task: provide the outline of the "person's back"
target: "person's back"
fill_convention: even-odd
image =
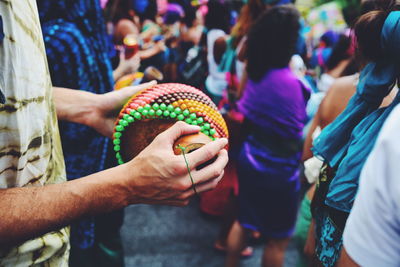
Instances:
[[[258,82],[249,79],[243,96],[239,103],[239,108],[245,117],[265,131],[281,137],[295,139],[299,138],[306,119],[305,107],[309,92],[291,71],[288,67],[279,69],[273,69],[267,72],[262,80]]]
[[[333,121],[346,107],[350,98],[355,94],[356,87],[358,80],[358,74],[354,74],[356,75],[347,76],[337,79],[330,89],[328,90],[327,94],[322,102],[318,112],[319,126],[323,128]]]
[[[239,192],[239,209],[238,220],[233,226],[228,238],[228,255],[226,261],[226,266],[236,266],[240,251],[244,246],[246,231],[252,230],[259,231],[267,241],[263,256],[263,266],[279,266],[283,265],[285,249],[293,232],[297,214],[299,187],[300,137],[306,118],[306,103],[310,92],[296,77],[289,68],[289,62],[295,52],[298,37],[299,23],[299,13],[291,6],[275,6],[265,12],[255,24],[248,35],[247,52],[247,67],[248,81],[243,95],[238,104],[239,109],[246,119],[243,128],[245,135],[238,162]]]

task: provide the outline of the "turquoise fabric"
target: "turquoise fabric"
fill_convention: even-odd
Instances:
[[[331,124],[325,128],[319,137],[315,140],[313,150],[314,154],[323,158],[332,168],[337,168],[337,172],[330,186],[327,197],[326,204],[337,209],[348,212],[350,211],[358,188],[358,179],[362,168],[369,154],[373,147],[379,132],[384,122],[391,111],[400,101],[400,96],[398,95],[390,106],[384,109],[378,109],[384,97],[388,95],[400,73],[400,54],[398,50],[400,46],[400,11],[395,11],[390,13],[384,24],[382,32],[382,46],[385,53],[384,57],[377,62],[373,62],[367,65],[361,73],[357,91],[342,114]]]
[[[230,37],[227,41],[227,46],[226,50],[223,55],[221,62],[218,67],[221,72],[230,72],[232,69],[232,64],[234,64],[236,60],[236,51],[234,47],[233,49],[233,45],[234,37]]]

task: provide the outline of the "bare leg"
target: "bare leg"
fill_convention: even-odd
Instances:
[[[247,231],[245,228],[240,225],[238,221],[235,221],[229,233],[227,241],[227,253],[225,263],[225,267],[234,267],[238,266],[239,261],[241,252],[245,247]]]
[[[290,239],[288,238],[286,239],[270,239],[265,246],[262,261],[262,266],[265,267],[282,267],[284,263],[284,259],[285,251]]]
[[[223,247],[224,249],[227,245],[227,242],[228,236],[236,217],[237,209],[236,197],[232,194],[231,193],[228,204],[226,205],[225,212],[222,218],[221,228],[219,234],[218,239],[216,242],[216,246]]]

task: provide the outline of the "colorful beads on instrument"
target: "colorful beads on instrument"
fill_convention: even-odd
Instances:
[[[139,120],[162,119],[170,119],[178,121],[184,121],[189,124],[200,126],[202,132],[212,139],[223,137],[228,137],[228,130],[225,121],[210,98],[196,88],[187,85],[172,83],[167,83],[154,86],[140,92],[132,97],[120,112],[114,131],[113,139],[114,149],[119,164],[123,164],[124,162],[120,153],[121,138],[125,129],[131,124]]]

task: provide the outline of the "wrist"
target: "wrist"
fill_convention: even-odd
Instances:
[[[104,96],[103,94],[99,94],[89,93],[85,102],[84,100],[82,106],[81,120],[82,121],[78,122],[89,127],[96,129],[95,125],[97,122],[93,119],[96,118],[101,113],[100,108],[102,104],[102,99]]]
[[[122,203],[123,201],[124,206],[143,203],[141,200],[139,187],[138,183],[138,175],[140,172],[139,167],[134,160],[126,163],[119,166],[115,168],[119,168],[121,173],[120,177],[122,178],[120,183],[121,187],[121,191],[123,196]]]
[[[122,70],[121,65],[117,65],[119,66],[113,71],[113,77],[115,82],[123,75],[122,72]]]

